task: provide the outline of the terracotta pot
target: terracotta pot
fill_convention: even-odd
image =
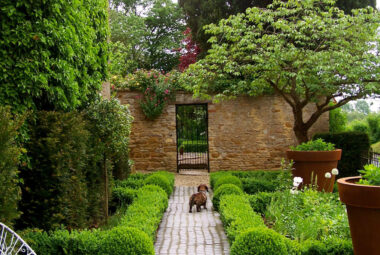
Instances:
[[[374,186],[355,184],[360,180],[360,176],[352,177],[342,178],[338,180],[338,187],[340,199],[342,202],[346,204],[351,234],[355,255],[379,255],[380,253],[380,186]]]
[[[330,178],[325,178],[325,172],[331,172],[332,168],[337,168],[338,162],[341,158],[342,150],[338,149],[333,151],[294,151],[290,150],[286,151],[288,159],[294,160],[294,166],[292,166],[296,169],[292,171],[293,177],[302,177],[303,181],[302,186],[311,184],[315,184],[315,180],[317,180],[317,189],[320,191],[332,192],[335,179],[334,175]]]

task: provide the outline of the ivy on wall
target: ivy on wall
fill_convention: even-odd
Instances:
[[[30,0],[2,0],[0,6],[0,105],[11,105],[14,110],[21,112],[27,109],[50,110],[69,110],[77,108],[96,98],[101,87],[101,81],[106,79],[106,69],[108,58],[107,38],[108,34],[108,15],[107,10],[108,0],[74,0],[70,1],[50,0],[42,0],[38,1]]]

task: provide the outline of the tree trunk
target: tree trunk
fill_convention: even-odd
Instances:
[[[109,195],[108,188],[108,175],[106,159],[106,155],[104,152],[103,159],[103,172],[104,190],[104,210],[105,220],[106,224],[108,220],[108,199]]]
[[[293,108],[294,118],[294,125],[293,130],[299,144],[306,142],[309,140],[308,135],[308,131],[309,127],[304,123],[303,118],[303,111],[301,107],[295,107]]]
[[[309,140],[308,135],[308,129],[302,125],[302,126],[295,125],[293,129],[298,142],[300,144]]]

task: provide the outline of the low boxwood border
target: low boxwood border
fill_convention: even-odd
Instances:
[[[25,231],[21,234],[24,238],[38,254],[51,255],[88,255],[92,254],[105,255],[140,254],[154,254],[154,243],[155,235],[162,217],[168,205],[168,194],[161,187],[154,185],[146,185],[134,191],[129,188],[125,183],[131,183],[126,181],[119,183],[118,187],[114,193],[118,193],[119,201],[127,203],[132,202],[127,209],[121,220],[119,225],[109,230],[98,230],[100,229],[78,231],[58,230],[49,232],[45,232],[40,230],[29,230]],[[166,172],[159,172],[155,174],[165,177],[173,190],[174,180],[174,175]],[[135,178],[132,174],[132,180],[140,181],[146,179],[144,175]]]
[[[262,243],[272,244],[274,240],[278,239],[278,246],[281,247],[281,252],[283,252],[283,243],[286,247],[286,254],[293,255],[353,255],[353,249],[351,240],[341,240],[337,238],[332,238],[324,241],[310,240],[299,242],[290,239],[266,227],[260,214],[262,213],[271,196],[271,193],[258,193],[252,196],[245,194],[224,195],[220,198],[219,207],[219,212],[229,241],[231,245],[231,255],[242,255],[240,246],[245,246],[253,248],[247,250],[245,254],[265,254],[266,248],[262,247]],[[266,234],[254,239],[251,234],[264,229]],[[257,212],[252,209],[251,204],[258,208]],[[260,240],[260,245],[258,245],[257,240]],[[276,235],[275,239],[271,238]],[[235,240],[239,240],[238,244]]]

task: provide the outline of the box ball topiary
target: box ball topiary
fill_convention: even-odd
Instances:
[[[232,175],[228,175],[226,176],[220,177],[216,182],[214,186],[214,190],[215,190],[219,189],[217,188],[224,184],[233,184],[237,186],[241,189],[243,190],[243,188],[242,181],[237,177]]]
[[[105,233],[99,245],[99,254],[108,255],[141,254],[147,255],[151,254],[154,255],[154,249],[152,240],[148,236],[148,235],[140,230],[134,228],[124,227],[116,227]]]
[[[285,242],[284,237],[272,230],[267,228],[252,228],[243,233],[237,237],[231,248],[231,255],[274,255],[272,254],[281,255],[288,255],[287,246]]]
[[[145,179],[144,181],[144,185],[156,185],[160,187],[167,193],[168,197],[171,195],[172,191],[172,187],[170,184],[170,183],[167,178],[160,174],[153,174]]]
[[[212,202],[215,210],[218,210],[219,206],[220,199],[223,195],[232,194],[242,195],[243,193],[242,189],[237,186],[233,184],[223,184],[217,188],[213,196]]]

